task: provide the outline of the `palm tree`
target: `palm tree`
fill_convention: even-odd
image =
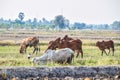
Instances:
[[[20,12],[18,16],[21,22],[23,20],[25,16],[23,12]]]

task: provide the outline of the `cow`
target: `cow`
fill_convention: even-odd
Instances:
[[[113,54],[112,54],[114,57],[114,42],[112,40],[106,41],[102,40],[104,41],[99,42],[101,41],[97,41],[96,44],[96,45],[102,52],[101,56],[102,55],[103,57],[103,52],[107,55],[109,55],[110,53],[110,47],[112,50]],[[106,54],[108,53],[104,50],[107,49],[109,50],[108,54]]]
[[[74,59],[74,51],[72,49],[68,48],[63,48],[65,49],[54,50],[48,49],[42,56],[33,58],[33,62],[36,63],[41,64],[41,62],[45,62],[45,63],[49,61],[53,62],[54,63],[67,64],[65,63],[71,64],[72,62],[73,57]]]
[[[51,44],[48,45],[48,47],[46,51],[49,49],[56,50],[56,48],[62,49],[63,48],[69,48],[73,50],[74,52],[77,51],[77,56],[75,57],[78,57],[81,52],[81,58],[83,58],[83,54],[82,45],[82,41],[79,39],[75,39],[71,38],[66,35],[65,36],[62,40],[60,37],[59,37],[53,41],[49,43]]]
[[[33,53],[37,52],[36,53],[36,55],[39,50],[40,52],[40,48],[38,47],[39,43],[39,38],[37,37],[29,37],[24,39],[23,38],[20,48],[20,53],[26,53],[27,46],[28,47],[34,47],[34,49]]]

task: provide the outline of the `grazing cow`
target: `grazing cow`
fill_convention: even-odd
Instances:
[[[20,53],[26,53],[26,50],[28,46],[30,47],[34,47],[34,49],[33,53],[37,52],[36,53],[36,55],[39,50],[40,52],[39,46],[38,48],[39,42],[39,38],[35,37],[29,37],[24,39],[23,38],[20,49]]]
[[[34,63],[36,63],[40,64],[40,62],[44,62],[51,61],[54,63],[55,62],[63,64],[67,63],[70,64],[72,63],[72,60],[74,56],[74,51],[69,48],[63,48],[65,49],[54,50],[50,50],[52,49],[47,50],[43,55],[39,57],[35,57],[33,60]]]
[[[57,48],[61,49],[62,48],[69,48],[73,50],[73,51],[77,51],[77,56],[75,57],[78,57],[81,52],[81,57],[83,58],[82,44],[82,41],[79,39],[74,39],[70,38],[66,35],[62,40],[60,37],[55,40],[51,42],[51,45],[50,43],[47,49],[47,50],[50,49],[55,50]]]
[[[114,42],[111,40],[107,41],[101,41],[103,42],[97,41],[96,45],[102,52],[101,56],[102,55],[103,57],[103,53],[104,51],[106,55],[108,55],[110,54],[110,48],[112,48],[113,55],[112,53],[113,57],[114,55]],[[108,49],[109,50],[108,54],[106,53],[105,49]]]

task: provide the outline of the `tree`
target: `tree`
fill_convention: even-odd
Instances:
[[[49,25],[49,21],[44,18],[42,18],[42,23],[45,25]]]
[[[37,24],[37,18],[34,18],[33,21],[33,28],[36,28]]]
[[[23,20],[25,16],[23,12],[20,12],[18,16],[21,22]]]
[[[21,19],[17,21],[20,25],[21,28],[23,28],[24,22],[21,21],[23,20],[25,16],[23,12],[20,12],[18,16],[19,19]]]
[[[86,24],[84,23],[75,22],[73,25],[74,29],[85,29],[86,28]]]
[[[113,29],[118,30],[120,30],[120,21],[114,21],[111,25]]]
[[[104,24],[104,29],[109,29],[110,28],[108,24]]]
[[[70,23],[68,19],[66,19],[65,22],[65,27],[68,28],[69,28],[69,25]]]
[[[55,26],[59,28],[60,29],[66,29],[64,28],[68,27],[69,23],[70,22],[61,15],[57,15],[59,16],[56,16],[54,22]]]

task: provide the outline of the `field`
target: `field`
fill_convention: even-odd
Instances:
[[[82,59],[80,55],[78,58],[74,57],[74,63],[70,65],[66,64],[65,65],[57,64],[57,63],[53,65],[54,64],[49,63],[46,65],[43,66],[98,66],[115,65],[120,65],[120,31],[101,31],[87,30],[69,31],[56,31],[38,30],[4,30],[0,30],[0,67],[4,67],[19,66],[39,66],[41,65],[34,64],[31,62],[32,58],[38,56],[42,55],[47,48],[48,44],[48,43],[50,40],[54,40],[58,37],[63,37],[67,34],[69,36],[73,38],[77,38],[81,39],[83,43],[82,47],[83,47],[84,58]],[[27,59],[27,55],[28,53],[32,53],[33,49],[34,48],[28,48],[27,50],[27,54],[20,54],[19,51],[21,40],[26,37],[30,37],[31,36],[38,36],[40,41],[40,47],[41,51],[36,55],[37,54],[32,54],[31,60],[29,60]],[[109,56],[106,56],[104,53],[102,57],[101,55],[101,51],[95,45],[96,41],[109,40],[111,40],[110,39],[114,41],[115,45],[115,54],[113,57],[111,53]],[[75,54],[76,56],[76,53]]]

